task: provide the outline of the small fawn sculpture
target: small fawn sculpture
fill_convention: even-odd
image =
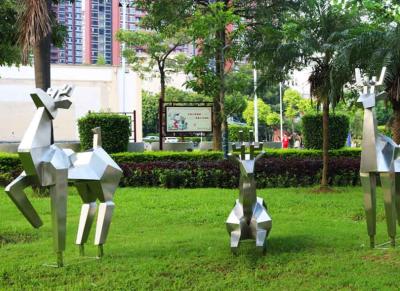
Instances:
[[[396,202],[395,171],[395,156],[398,155],[398,146],[392,139],[377,132],[377,124],[374,109],[376,100],[385,97],[385,92],[376,94],[375,87],[383,84],[386,68],[383,67],[379,80],[374,76],[370,79],[366,76],[362,77],[359,69],[356,69],[356,84],[360,90],[360,95],[357,101],[363,105],[364,113],[362,147],[360,170],[360,178],[364,194],[364,204],[366,216],[368,234],[370,238],[370,247],[375,248],[376,222],[376,192],[377,178],[379,175],[383,191],[388,236],[390,237],[391,245],[395,247],[396,225],[396,220],[398,213],[400,215],[399,206]]]
[[[76,154],[71,150],[67,149],[63,150],[54,144],[52,120],[56,118],[58,109],[68,109],[72,103],[69,99],[72,91],[71,87],[67,85],[61,90],[49,89],[47,93],[38,88],[34,93],[30,94],[37,108],[36,112],[18,148],[18,152],[24,172],[7,186],[5,191],[32,226],[36,228],[42,226],[42,222],[23,190],[29,186],[38,185],[44,187],[49,187],[51,203],[51,214],[53,231],[54,249],[57,254],[57,266],[63,266],[63,251],[65,250],[66,232],[67,187],[69,181],[74,183],[83,201],[76,243],[80,246],[81,255],[84,251],[84,244],[87,240],[96,211],[96,199],[100,201],[94,244],[99,247],[99,256],[103,256],[103,245],[106,241],[114,207],[113,196],[122,175],[122,170],[101,147],[101,135],[100,128],[94,129],[94,140],[93,149],[86,152]]]
[[[240,169],[239,197],[236,201],[235,205],[226,222],[227,229],[230,235],[230,243],[232,252],[237,253],[240,240],[251,239],[256,239],[256,247],[264,253],[266,250],[266,240],[272,226],[272,222],[271,218],[267,212],[267,207],[263,199],[256,196],[256,182],[254,176],[255,164],[257,160],[263,156],[264,152],[260,153],[254,158],[254,151],[258,150],[262,151],[263,144],[256,145],[253,141],[253,133],[250,131],[250,139],[249,143],[250,153],[246,155],[246,146],[243,140],[243,133],[241,130],[239,137],[240,143],[232,145],[233,152],[229,154],[229,158],[234,161],[239,163]],[[241,155],[236,155],[235,152],[239,147]]]

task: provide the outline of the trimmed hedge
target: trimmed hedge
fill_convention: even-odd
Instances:
[[[125,152],[127,149],[130,133],[130,121],[128,116],[116,114],[100,113],[88,113],[87,115],[79,119],[78,122],[79,132],[82,151],[92,148],[93,142],[93,135],[92,128],[101,127],[102,139],[102,147],[109,153]]]
[[[322,118],[322,114],[309,114],[302,117],[304,144],[307,149],[322,149],[323,141],[322,134],[323,127]],[[329,149],[339,149],[344,147],[348,135],[349,129],[349,121],[348,117],[344,115],[337,114],[335,115],[329,115]]]
[[[125,163],[121,165],[124,172],[124,177],[122,178],[121,185],[126,186],[143,186],[175,188],[180,187],[190,188],[207,187],[234,188],[238,187],[240,173],[238,164],[230,161],[222,160],[214,161],[182,161],[178,162],[166,161],[159,161],[140,163]],[[320,183],[322,166],[322,160],[310,158],[308,159],[290,158],[286,159],[272,158],[261,158],[256,165],[256,179],[258,188],[312,186]],[[347,157],[343,158],[331,158],[329,164],[329,185],[342,186],[359,185],[359,169],[360,159],[353,157]]]
[[[0,185],[6,186],[4,185],[6,185],[14,179],[23,171],[22,166],[19,159],[18,154],[2,153],[0,153]]]
[[[223,160],[221,152],[147,152],[145,153],[122,153],[112,154],[113,159],[120,165],[124,172],[124,176],[121,182],[121,186],[205,187],[218,187],[233,188],[238,186],[239,168],[237,164]],[[293,187],[314,185],[319,183],[322,166],[322,155],[320,150],[267,149],[266,154],[257,164],[256,174],[258,187]],[[331,185],[359,185],[359,177],[360,149],[344,149],[330,151],[329,177]],[[5,186],[23,171],[17,154],[0,153],[0,185]]]
[[[228,125],[228,137],[229,141],[235,142],[239,141],[239,131],[243,130],[243,137],[245,141],[248,141],[249,137],[249,131],[253,129],[252,128],[251,126],[245,126],[230,124],[232,125]]]

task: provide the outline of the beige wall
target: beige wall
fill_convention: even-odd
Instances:
[[[111,112],[131,112],[136,109],[137,115],[137,137],[140,142],[142,138],[142,127],[141,82],[136,73],[130,72],[125,74],[125,101],[123,105],[122,73],[121,69],[117,67],[103,66],[67,65],[52,65],[52,87],[59,87],[65,84],[72,84],[75,88],[71,99],[73,104],[69,110],[59,110],[59,114],[54,123],[55,141],[71,141],[78,140],[77,119],[84,115],[89,111],[96,112],[102,111]],[[0,141],[20,141],[34,113],[35,108],[29,94],[34,87],[34,73],[32,67],[0,67]]]

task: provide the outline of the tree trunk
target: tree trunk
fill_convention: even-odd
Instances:
[[[40,88],[46,91],[51,85],[50,57],[51,51],[51,32],[47,36],[42,39],[33,47],[34,61],[35,80],[35,84],[36,88]],[[51,0],[47,1],[48,10],[51,11]]]
[[[165,73],[162,68],[161,70],[160,68],[160,83],[161,87],[159,103],[159,149],[162,150],[163,150],[163,140],[164,134],[163,117],[163,113],[165,97]]]
[[[217,151],[221,150],[222,144],[221,124],[220,115],[220,107],[219,100],[215,98],[214,97],[213,104],[213,150]]]
[[[222,83],[223,81],[221,77],[223,74],[223,61],[222,50],[218,49],[216,53],[216,58],[215,56],[216,64],[216,74],[220,81],[221,82],[220,87],[217,93],[213,99],[213,108],[214,106],[213,115],[213,150],[218,151],[222,150],[222,129],[224,104],[221,102],[223,87]],[[216,38],[219,39],[220,37],[220,32],[216,32]],[[222,104],[222,109],[221,107]]]
[[[323,167],[322,171],[321,188],[327,188],[328,186],[328,174],[329,152],[329,101],[327,100],[323,102]]]
[[[393,109],[393,120],[391,128],[392,133],[392,137],[394,141],[396,144],[400,144],[400,103],[396,101],[392,101]]]

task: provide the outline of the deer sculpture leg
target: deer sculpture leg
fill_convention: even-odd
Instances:
[[[67,203],[68,171],[63,169],[59,170],[54,170],[54,185],[50,185],[51,212],[53,229],[54,249],[57,255],[57,264],[60,268],[64,265],[63,260],[63,252],[65,251],[66,239],[66,213]]]
[[[397,216],[396,209],[395,183],[395,177],[394,173],[381,173],[380,176],[383,190],[385,210],[387,227],[388,236],[390,237],[392,246],[395,246],[396,226],[396,220]]]
[[[5,189],[5,191],[20,211],[30,223],[33,227],[38,228],[43,224],[38,214],[34,208],[24,192],[24,189],[31,185],[31,178],[25,175],[25,171],[23,173],[8,185]]]
[[[82,205],[77,235],[76,244],[79,245],[80,255],[83,256],[84,254],[84,245],[87,241],[94,219],[96,212],[97,205],[95,201],[96,201],[96,197],[91,193],[87,183],[79,183],[78,181],[75,185],[84,203]]]
[[[118,184],[103,182],[105,181],[98,181],[90,184],[91,191],[94,193],[98,193],[97,196],[100,201],[98,212],[98,216],[96,224],[95,239],[94,244],[98,246],[98,257],[102,257],[104,253],[103,250],[103,246],[106,242],[110,226],[115,205],[112,200],[113,196]]]
[[[397,220],[399,226],[400,224],[400,173],[396,173],[395,176],[395,200],[396,206]]]
[[[360,173],[360,178],[364,194],[364,205],[366,217],[368,234],[370,238],[370,246],[372,249],[375,245],[376,225],[376,173]]]
[[[241,237],[241,231],[242,227],[241,224],[240,217],[243,217],[243,209],[238,200],[237,200],[234,207],[229,216],[226,222],[227,229],[230,234],[230,244],[232,252],[236,254],[238,249]]]
[[[95,243],[98,247],[98,256],[101,257],[103,256],[103,245],[105,244],[108,234],[115,205],[112,201],[108,201],[100,203],[99,208],[97,224],[96,223]]]
[[[256,226],[256,247],[265,254],[266,248],[266,240],[268,233],[272,226],[271,219],[266,210],[267,208],[263,200],[263,199],[258,197],[257,199],[257,203],[255,207],[253,216],[255,220]]]

